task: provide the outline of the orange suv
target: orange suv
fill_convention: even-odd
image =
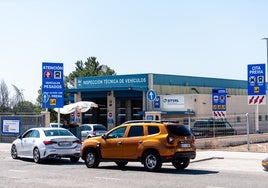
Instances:
[[[85,140],[81,148],[81,157],[85,162],[86,166],[89,168],[94,168],[98,167],[99,163],[105,161],[113,161],[120,167],[126,166],[129,161],[140,161],[148,171],[156,171],[160,170],[163,162],[171,162],[176,169],[184,169],[189,165],[190,159],[194,159],[196,156],[196,148],[194,144],[194,137],[190,130],[186,127],[173,122],[139,120],[135,121],[130,121],[126,122],[121,125],[114,128],[109,131],[102,136],[89,138]]]

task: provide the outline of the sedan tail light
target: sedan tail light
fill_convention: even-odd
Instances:
[[[56,141],[55,141],[46,140],[42,142],[46,145],[58,144],[57,143]]]
[[[79,140],[75,140],[77,141],[73,141],[73,143],[81,144],[83,143]]]

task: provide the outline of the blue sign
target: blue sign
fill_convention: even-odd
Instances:
[[[156,92],[152,89],[151,89],[147,91],[147,99],[153,101],[155,100],[156,96]]]
[[[224,88],[216,88],[212,89],[212,111],[226,111],[226,89]]]
[[[134,90],[136,89],[146,91],[148,88],[148,74],[134,74],[132,75],[123,75],[103,76],[82,77],[77,77],[76,88],[79,89],[86,89],[103,90],[112,89],[110,88],[119,89],[126,88],[130,90]]]
[[[146,118],[146,120],[153,120],[153,115],[147,115]]]
[[[266,84],[265,79],[266,81],[265,74],[265,64],[250,64],[252,65],[248,65],[248,95],[252,96],[253,95],[266,95]]]
[[[154,108],[160,108],[160,96],[156,96],[155,100],[154,101]]]
[[[61,63],[51,63],[43,62],[42,65],[42,108],[62,108],[64,105],[64,83],[63,79],[64,75],[63,72],[63,64]]]

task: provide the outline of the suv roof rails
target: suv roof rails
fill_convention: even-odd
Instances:
[[[131,121],[127,121],[122,124],[136,123],[161,123],[161,121],[159,120],[129,120]]]
[[[129,120],[131,121],[127,121],[122,124],[138,123],[179,123],[179,121],[169,120]]]

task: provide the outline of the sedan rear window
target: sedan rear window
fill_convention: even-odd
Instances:
[[[73,136],[72,133],[66,130],[58,130],[54,129],[56,130],[52,129],[54,130],[45,130],[44,132],[47,137],[60,136]]]
[[[180,136],[190,136],[191,134],[190,130],[186,127],[182,125],[168,125],[167,128],[169,132],[175,135]]]

